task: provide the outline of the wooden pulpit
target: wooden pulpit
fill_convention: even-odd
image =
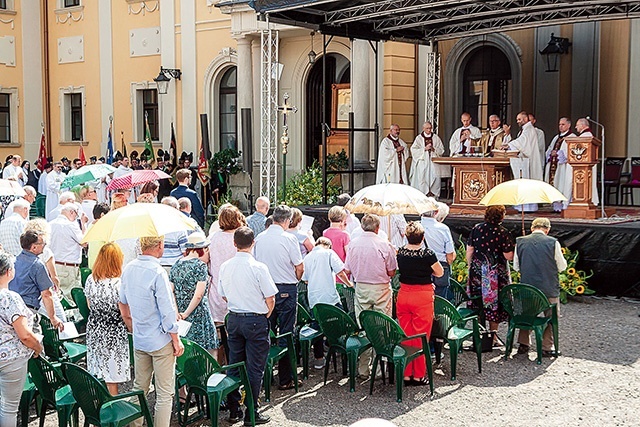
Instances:
[[[568,137],[563,140],[567,143],[568,164],[572,166],[572,200],[567,209],[562,212],[562,218],[583,218],[594,219],[600,217],[600,209],[592,203],[593,189],[593,179],[594,167],[598,162],[601,141],[594,137]]]

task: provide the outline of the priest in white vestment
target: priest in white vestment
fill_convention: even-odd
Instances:
[[[411,148],[411,153],[413,161],[410,174],[410,181],[412,186],[429,196],[434,196],[439,199],[441,187],[441,180],[439,174],[438,166],[432,162],[433,157],[441,157],[444,153],[444,148],[442,140],[436,135],[432,133],[432,124],[428,121],[423,124],[423,130],[415,139]]]
[[[546,164],[545,169],[544,180],[560,191],[567,199],[567,201],[558,201],[553,203],[553,209],[557,212],[567,208],[572,196],[572,167],[567,163],[568,159],[567,144],[564,139],[568,137],[573,137],[577,136],[571,130],[571,119],[564,117],[559,120],[558,128],[559,132],[552,140],[545,154]]]
[[[532,123],[537,134],[538,140],[537,139],[539,149],[542,169],[544,175],[545,161],[546,139],[544,131],[536,126],[537,121],[534,114],[528,114],[529,119],[531,123]]]
[[[519,151],[519,158],[510,158],[511,167],[514,178],[526,178],[540,180],[543,178],[540,154],[538,146],[538,140],[537,133],[533,125],[529,120],[527,113],[523,111],[517,115],[517,122],[521,129],[520,135],[516,139],[511,139],[510,136],[505,137],[502,148]],[[537,210],[537,204],[527,204],[522,207],[525,212],[532,212]]]
[[[484,156],[490,156],[492,155],[491,151],[494,149],[500,149],[505,135],[504,131],[502,127],[500,118],[496,115],[491,115],[489,118],[489,128],[485,131],[482,132],[482,136],[479,144],[482,148]]]
[[[46,207],[45,214],[50,212],[57,207],[59,203],[60,187],[66,176],[62,171],[62,162],[57,161],[53,165],[53,169],[47,174],[46,183],[47,194],[46,195]]]
[[[449,144],[449,154],[451,157],[464,155],[470,151],[470,147],[476,143],[482,136],[480,129],[470,123],[472,119],[470,114],[465,112],[461,116],[462,127],[455,130],[450,139]]]
[[[113,174],[114,179],[121,177],[129,173],[133,172],[133,169],[129,166],[129,157],[123,157],[121,164],[116,169]],[[129,196],[128,203],[132,204],[136,202],[137,193],[134,188],[132,189]]]
[[[400,127],[396,124],[392,124],[389,133],[381,142],[378,153],[377,166],[376,183],[392,183],[409,184],[406,171],[407,149],[406,143],[399,137],[400,133]]]

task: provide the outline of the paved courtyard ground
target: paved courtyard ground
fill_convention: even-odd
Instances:
[[[405,388],[404,402],[396,403],[394,386],[377,384],[371,396],[367,382],[358,382],[355,393],[349,393],[347,381],[338,374],[331,372],[327,384],[323,385],[321,371],[313,371],[299,393],[273,391],[271,404],[263,404],[264,412],[272,417],[271,426],[346,426],[362,418],[376,417],[386,419],[400,426],[638,426],[640,407],[640,304],[632,301],[586,298],[563,306],[560,327],[560,348],[563,355],[557,359],[543,359],[542,365],[536,365],[533,351],[527,356],[515,354],[510,360],[504,361],[504,348],[483,354],[483,373],[478,373],[474,353],[466,352],[460,356],[456,381],[450,381],[449,359],[447,353],[441,365],[435,367],[435,395],[432,400],[428,394],[428,387]],[[55,412],[47,414],[47,427],[57,426]],[[32,410],[29,427],[36,427],[37,420]],[[231,425],[221,419],[219,426]],[[504,325],[499,334],[506,336]],[[173,426],[179,425],[174,417]]]

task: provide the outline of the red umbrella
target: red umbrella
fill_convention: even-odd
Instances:
[[[106,190],[128,189],[153,181],[162,179],[171,178],[168,174],[159,170],[137,170],[114,179],[110,183]]]

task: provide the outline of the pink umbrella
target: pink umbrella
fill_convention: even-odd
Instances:
[[[153,181],[162,179],[171,178],[168,174],[159,170],[137,170],[114,179],[110,183],[106,190],[128,189]]]

